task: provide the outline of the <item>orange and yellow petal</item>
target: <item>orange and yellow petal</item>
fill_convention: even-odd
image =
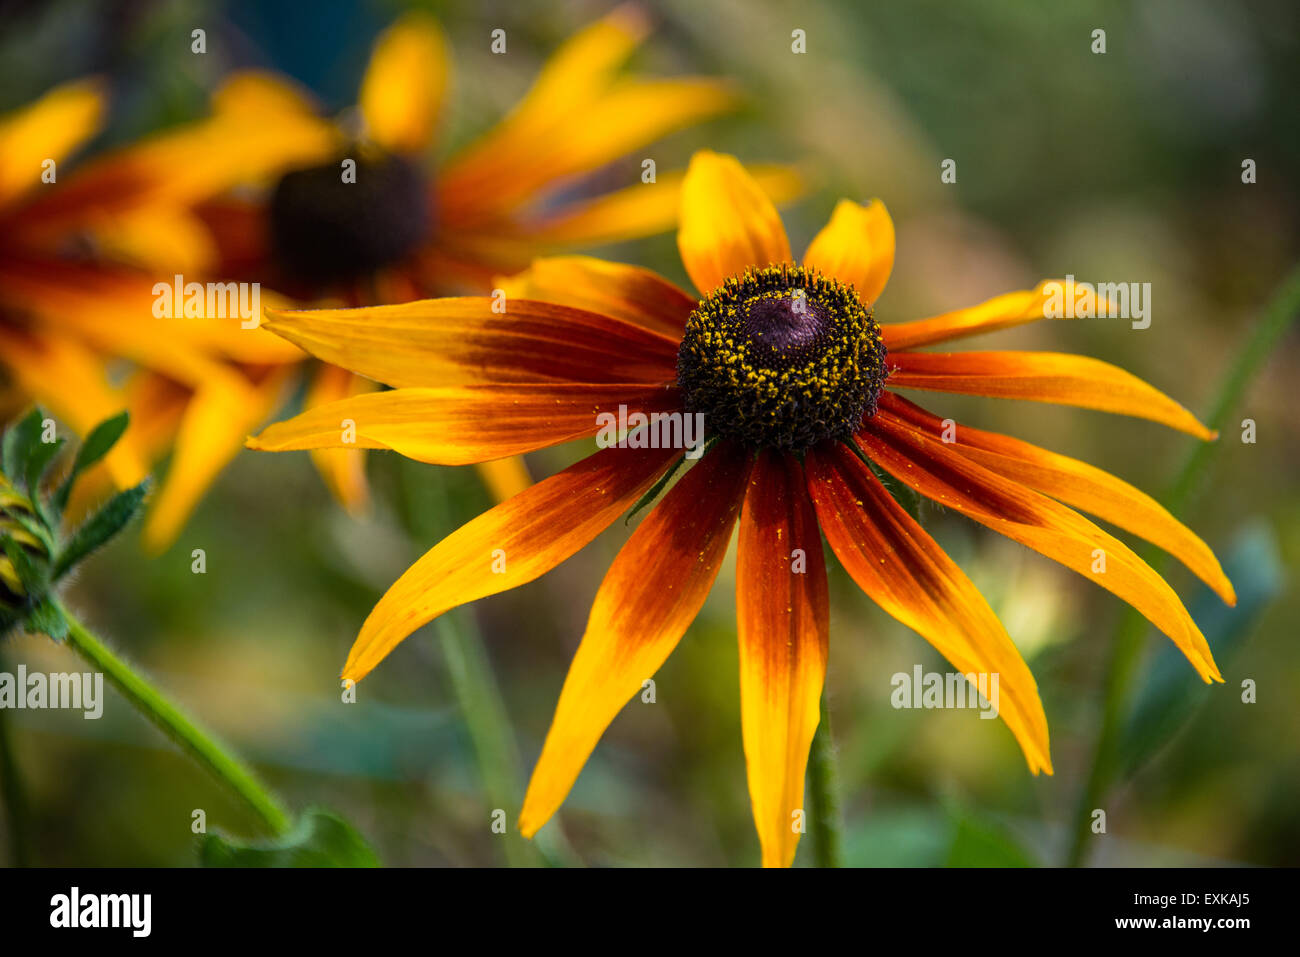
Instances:
[[[1123,543],[1071,509],[1028,488],[993,473],[916,428],[883,412],[868,420],[858,437],[867,455],[882,468],[919,493],[1067,566],[1132,605],[1177,645],[1206,682],[1222,679],[1203,635],[1171,587]]]
[[[1031,290],[1020,290],[1002,294],[977,305],[926,318],[904,322],[882,324],[881,331],[888,350],[897,351],[993,332],[1046,318],[1044,289],[1050,284],[1047,280]]]
[[[511,299],[530,299],[556,303],[615,317],[664,336],[680,338],[687,318],[697,305],[695,298],[650,270],[585,256],[561,256],[536,259],[528,269],[514,276],[498,278],[496,285]]]
[[[436,21],[422,13],[409,13],[388,28],[377,40],[360,89],[359,106],[370,139],[392,152],[420,153],[431,146],[449,82],[450,60],[446,39]]]
[[[326,448],[389,449],[411,459],[433,464],[464,465],[493,460],[595,435],[606,421],[618,422],[621,406],[626,406],[628,417],[681,410],[681,398],[676,388],[658,384],[524,383],[433,388],[407,388],[367,393],[314,407],[287,421],[273,424],[247,442],[248,448],[273,452]]]
[[[734,157],[705,150],[694,153],[682,187],[678,247],[686,270],[702,297],[709,295],[728,277],[742,273],[751,266],[759,267],[792,261],[787,235],[775,206],[755,180]]]
[[[800,464],[791,456],[764,450],[753,468],[741,515],[736,574],[742,728],[749,790],[764,866],[788,867],[792,864],[804,818],[804,783],[809,751],[819,720],[819,705],[828,657],[829,606],[821,537]]]
[[[58,166],[99,131],[104,116],[106,97],[102,82],[93,78],[70,82],[56,87],[32,103],[0,117],[0,207],[7,206],[29,188],[42,182],[47,160],[54,162],[55,183],[69,174]]]
[[[1178,558],[1230,606],[1236,603],[1235,591],[1209,546],[1150,496],[1114,476],[1091,465],[1014,438],[955,424],[950,447],[992,471],[1140,536]],[[894,416],[936,437],[944,436],[944,421],[900,396],[885,391],[880,398],[880,413]]]
[[[510,298],[464,297],[353,309],[266,310],[264,326],[316,357],[392,386],[437,386],[515,382],[567,381],[588,383],[669,381],[675,378],[676,340],[618,319],[562,305]]]
[[[926,639],[963,675],[985,676],[985,691],[991,691],[993,674],[998,676],[998,712],[1017,739],[1031,772],[1052,771],[1047,723],[1034,678],[997,617],[971,581],[932,538],[896,503],[873,473],[846,447],[835,442],[810,451],[806,458],[808,486],[822,530],[834,553],[855,582],[883,609]]]
[[[723,560],[745,492],[752,459],[750,454],[728,443],[720,443],[691,468],[640,525],[616,557],[595,598],[587,628],[565,680],[549,732],[531,778],[519,820],[520,831],[529,838],[548,821],[563,802],[594,747],[616,714],[666,660],[703,604]]]
[[[360,515],[367,509],[369,502],[369,489],[365,473],[365,452],[359,449],[337,448],[320,448],[311,450],[312,461],[332,495],[350,514]],[[309,409],[370,392],[375,388],[374,383],[336,366],[321,364],[315,371],[308,391],[304,399],[304,406]]]
[[[837,205],[828,224],[815,236],[804,257],[804,265],[853,286],[866,306],[873,305],[885,287],[893,267],[895,252],[895,232],[893,223],[883,203],[875,198],[865,205],[842,199]]]
[[[361,680],[411,632],[454,607],[531,582],[583,548],[634,504],[680,453],[670,449],[632,449],[606,448],[473,519],[439,543],[414,564],[388,590],[368,616],[350,652],[342,673],[345,679]]]
[[[1150,420],[1209,441],[1218,435],[1199,422],[1187,409],[1142,380],[1109,363],[1087,357],[1051,352],[971,352],[955,353],[890,352],[891,371],[887,382],[888,388],[908,388],[1055,403],[1127,415]]]

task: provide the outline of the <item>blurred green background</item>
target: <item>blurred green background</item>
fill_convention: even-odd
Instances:
[[[673,136],[647,152],[667,171],[702,146],[799,165],[813,189],[784,213],[795,251],[805,246],[840,197],[884,199],[898,227],[897,265],[877,312],[883,322],[930,315],[1056,276],[1153,283],[1153,323],[1141,332],[1122,320],[1036,325],[959,345],[1077,352],[1118,363],[1202,414],[1270,297],[1300,256],[1300,128],[1296,120],[1300,10],[1293,2],[1001,3],[676,0],[650,5],[658,26],[633,63],[648,72],[731,75],[748,96],[741,113]],[[354,522],[332,503],[305,456],[243,454],[223,475],[173,549],[150,560],[130,533],[87,565],[68,598],[74,610],[252,761],[294,806],[327,805],[358,826],[388,865],[491,865],[538,859],[488,828],[493,807],[515,816],[596,587],[626,531],[621,524],[540,582],[488,600],[410,637],[343,705],[336,674],[371,604],[416,556],[489,503],[471,470],[439,469],[372,454],[375,514]],[[1256,445],[1229,427],[1185,519],[1222,558],[1244,601],[1230,615],[1178,564],[1166,566],[1171,582],[1215,641],[1226,684],[1200,691],[1191,669],[1154,631],[1145,639],[1131,771],[1107,799],[1108,831],[1090,843],[1092,864],[1300,864],[1300,670],[1297,666],[1300,434],[1295,402],[1300,356],[1291,332],[1230,417],[1257,421]],[[1035,673],[1050,723],[1056,776],[1031,778],[1006,727],[967,711],[896,711],[889,704],[893,673],[949,669],[927,644],[879,610],[832,564],[832,648],[828,683],[843,792],[848,864],[1061,863],[1097,727],[1106,659],[1123,604],[1078,576],[957,516],[926,507],[923,521],[988,596]],[[209,90],[232,68],[270,65],[308,84],[332,110],[351,104],[375,34],[406,6],[398,3],[84,2],[0,3],[0,109],[12,109],[61,80],[97,71],[114,77],[120,95],[105,145],[203,114]],[[748,804],[739,722],[733,571],[729,560],[701,616],[657,678],[657,704],[630,703],[604,738],[541,846],[554,861],[595,865],[756,865],[759,856]],[[30,860],[47,865],[187,865],[195,862],[190,810],[206,808],[210,828],[253,835],[256,822],[119,700],[112,697],[100,722],[53,711],[1,713],[29,808],[25,839]],[[453,42],[456,78],[445,144],[452,147],[509,109],[562,39],[609,8],[600,3],[429,3]],[[1194,440],[1145,422],[1059,407],[915,394],[932,411],[1085,459],[1155,493],[1168,485]],[[478,629],[518,748],[518,778],[485,783],[457,699],[446,647],[471,648]],[[21,635],[0,646],[6,669],[74,670],[75,659],[46,640]],[[686,281],[671,234],[599,252]],[[579,458],[574,446],[529,457],[538,477]],[[508,30],[509,56],[489,55],[488,33]],[[208,30],[208,55],[189,53],[190,29]],[[619,185],[640,168],[632,157],[605,179]],[[190,573],[191,549],[207,551],[207,575]],[[1241,184],[1242,159],[1257,161],[1258,183]],[[792,29],[806,30],[808,53],[791,54]],[[1258,682],[1258,703],[1241,703],[1242,679]],[[943,159],[957,160],[957,183],[940,183]],[[1090,52],[1095,28],[1106,30],[1107,53]]]

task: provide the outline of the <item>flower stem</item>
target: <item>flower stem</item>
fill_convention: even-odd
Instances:
[[[813,740],[809,764],[810,820],[814,862],[817,867],[842,867],[841,835],[843,826],[839,794],[837,762],[835,757],[827,698],[823,691],[820,707],[820,720]]]
[[[278,800],[261,784],[249,768],[226,750],[128,665],[114,654],[64,607],[59,605],[69,627],[67,642],[90,665],[103,673],[116,688],[160,730],[247,803],[274,834],[281,835],[289,830],[292,822],[288,813]]]
[[[27,796],[21,780],[16,757],[13,749],[8,717],[6,709],[0,709],[0,790],[3,794],[8,825],[10,854],[13,866],[23,867],[31,864],[28,840],[31,829]],[[0,672],[5,671],[5,661],[0,657]]]
[[[1107,667],[1101,725],[1094,749],[1091,767],[1077,804],[1067,866],[1079,866],[1086,862],[1090,845],[1092,812],[1100,807],[1118,775],[1117,754],[1130,704],[1147,626],[1144,617],[1128,607],[1118,623]],[[1246,389],[1288,328],[1300,313],[1300,266],[1291,271],[1266,307],[1263,316],[1220,385],[1206,423],[1213,430],[1224,432]],[[1161,501],[1175,515],[1184,510],[1203,479],[1219,444],[1200,442],[1193,447]],[[1148,547],[1142,555],[1158,573],[1169,556]]]

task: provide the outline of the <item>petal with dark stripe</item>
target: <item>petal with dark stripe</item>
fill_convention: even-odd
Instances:
[[[1178,558],[1229,605],[1236,604],[1235,591],[1209,546],[1158,502],[1130,484],[1094,466],[1014,438],[953,423],[950,447],[990,470],[1140,536]],[[945,435],[944,421],[904,398],[885,391],[880,398],[881,414],[891,414],[927,432],[932,438]]]
[[[1206,681],[1222,680],[1205,639],[1170,586],[1123,543],[1071,509],[1020,484],[1001,478],[921,431],[880,413],[868,421],[857,437],[871,459],[908,486],[943,505],[956,510],[1080,573],[1133,606],[1174,642]]]
[[[791,456],[764,450],[753,469],[741,516],[736,574],[742,728],[750,797],[765,866],[791,866],[800,834],[795,815],[803,811],[804,781],[810,746],[819,721],[819,704],[827,665],[829,608],[821,536],[799,462]]]
[[[678,389],[658,384],[625,385],[554,383],[495,384],[441,388],[407,388],[363,394],[314,407],[287,421],[273,424],[247,442],[247,447],[265,452],[330,448],[389,449],[417,461],[446,465],[473,464],[511,456],[597,434],[606,422],[611,424],[610,437],[615,439],[623,405],[630,425],[634,414],[646,415],[649,427],[662,431],[663,419],[655,420],[652,415],[674,412],[682,408]]]
[[[1094,409],[1151,420],[1208,441],[1217,436],[1177,402],[1135,376],[1109,363],[1086,357],[1061,353],[997,351],[993,352],[933,353],[891,352],[888,359],[892,368],[887,383],[890,388],[909,388],[1046,402]]]
[[[553,720],[531,779],[519,821],[520,831],[530,838],[559,808],[602,734],[618,712],[665,661],[701,607],[715,578],[733,532],[751,466],[751,455],[727,443],[718,444],[685,475],[639,526],[615,559],[596,596],[585,633],[566,677]]]
[[[361,680],[407,635],[450,609],[533,581],[586,546],[638,500],[681,451],[669,449],[635,449],[607,448],[481,514],[451,534],[411,566],[383,596],[366,619],[343,668],[344,679]]]
[[[527,300],[504,300],[504,313],[494,312],[494,300],[486,297],[436,299],[356,309],[266,310],[265,327],[319,358],[391,386],[440,386],[491,383],[562,381],[594,383],[668,381],[675,377],[676,340],[644,329],[623,320],[561,305]]]
[[[1033,676],[995,614],[970,580],[930,536],[898,505],[868,468],[847,448],[837,443],[825,445],[806,454],[808,486],[822,530],[836,556],[855,582],[883,609],[926,639],[963,675],[985,676],[985,690],[992,688],[992,675],[998,675],[998,711],[1019,743],[1031,772],[1051,771],[1047,722]]]

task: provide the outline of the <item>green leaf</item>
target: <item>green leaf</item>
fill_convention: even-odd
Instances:
[[[51,500],[60,514],[65,508],[73,486],[78,476],[105,456],[117,442],[125,431],[129,423],[129,413],[125,411],[102,422],[93,429],[79,448],[69,473]]]
[[[43,634],[56,641],[63,641],[67,636],[69,628],[68,622],[55,603],[47,597],[41,600],[27,616],[25,626],[28,634]]]
[[[41,480],[49,464],[64,444],[64,439],[59,438],[52,442],[40,441],[33,449],[26,464],[25,479],[27,488],[34,502],[37,498]]]
[[[17,485],[25,481],[28,461],[39,442],[43,415],[39,409],[33,409],[22,419],[6,431],[0,444],[0,467],[11,482]]]
[[[200,843],[198,852],[200,864],[209,867],[377,867],[381,864],[374,851],[354,828],[332,812],[312,807],[302,814],[292,831],[275,841],[263,844],[243,844],[216,833],[205,836]]]
[[[77,529],[60,552],[54,565],[53,578],[58,580],[75,565],[118,533],[137,513],[149,488],[150,480],[146,479],[138,485],[117,494],[99,511]]]
[[[653,484],[649,490],[635,503],[625,518],[625,525],[629,523],[633,517],[655,500],[679,470],[685,461],[684,453],[663,476]]]
[[[1036,863],[1032,856],[1026,851],[1004,830],[983,821],[978,821],[968,815],[960,814],[954,819],[954,832],[946,863],[947,867],[1034,867]]]
[[[1229,668],[1242,641],[1259,615],[1282,587],[1284,574],[1274,533],[1267,525],[1254,524],[1238,535],[1223,568],[1236,589],[1238,600],[1236,607],[1227,607],[1207,587],[1201,586],[1188,609],[1203,633],[1221,670],[1231,683]],[[1168,743],[1217,689],[1222,693],[1222,686],[1205,685],[1173,644],[1164,641],[1147,672],[1118,749],[1119,765],[1125,778]]]

